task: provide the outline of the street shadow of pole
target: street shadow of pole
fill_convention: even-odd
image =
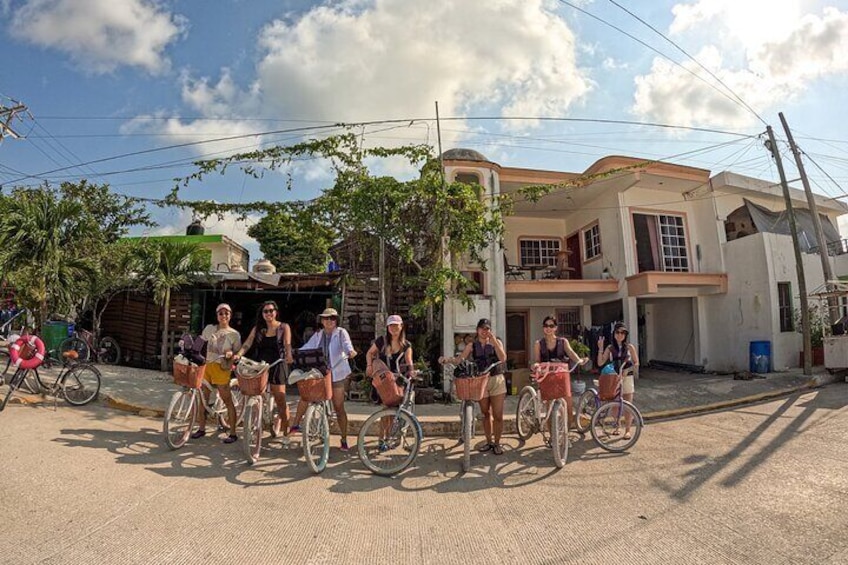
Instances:
[[[797,392],[785,400],[782,405],[766,418],[729,452],[717,458],[689,456],[682,461],[689,464],[697,462],[703,462],[700,466],[692,469],[686,473],[690,478],[681,488],[675,488],[666,481],[655,479],[654,484],[659,488],[670,493],[673,498],[684,501],[690,498],[692,494],[741,455],[759,439],[762,434],[786,413],[793,406],[800,396]],[[725,486],[733,485],[760,465],[772,453],[787,441],[794,432],[784,429],[779,435],[760,451],[759,456],[755,456],[733,475],[737,476],[733,483],[723,482]],[[814,409],[810,409],[810,413],[804,412],[796,421],[801,419],[798,426],[811,415]],[[794,430],[798,428],[790,425]]]

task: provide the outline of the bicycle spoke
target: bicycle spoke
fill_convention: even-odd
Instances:
[[[413,416],[395,409],[384,409],[370,416],[361,428],[358,440],[358,449],[360,458],[368,469],[378,475],[390,475],[398,473],[408,467],[414,460],[419,452],[422,439],[420,426]]]

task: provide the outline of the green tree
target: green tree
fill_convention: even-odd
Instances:
[[[321,272],[325,269],[329,248],[335,239],[336,231],[323,222],[320,214],[312,204],[290,203],[283,208],[270,212],[255,224],[249,227],[247,233],[257,241],[264,256],[273,263],[279,272],[301,272],[306,273]]]
[[[0,270],[16,289],[21,304],[37,312],[39,328],[45,322],[51,309],[67,312],[76,302],[88,277],[97,270],[89,251],[99,235],[98,227],[78,201],[61,197],[59,193],[47,187],[33,189],[16,189],[0,200]]]
[[[168,345],[170,300],[173,291],[206,278],[210,267],[207,254],[198,244],[164,239],[148,240],[136,250],[142,276],[147,286],[153,294],[155,302],[162,307],[163,323],[160,348],[161,369],[164,373],[168,368]]]

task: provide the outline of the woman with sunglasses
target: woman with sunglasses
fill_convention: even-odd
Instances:
[[[236,412],[230,389],[233,354],[241,348],[241,337],[239,332],[229,326],[232,315],[232,310],[228,304],[222,303],[217,306],[216,311],[217,324],[206,325],[201,335],[207,342],[207,362],[205,368],[204,378],[216,387],[219,396],[223,401],[227,409],[229,434],[223,441],[226,445],[237,441],[236,431]],[[206,435],[206,410],[198,410],[199,418],[199,429],[190,436],[197,439]],[[202,391],[208,404],[209,391],[203,387]]]
[[[557,336],[557,321],[551,316],[547,316],[543,321],[543,337],[534,343],[534,354],[536,364],[556,361],[565,362],[567,357],[575,363],[581,362],[581,358],[574,351],[567,339]],[[574,423],[573,406],[572,397],[568,396],[566,399],[569,427],[573,427]]]
[[[600,336],[598,342],[598,367],[602,368],[606,363],[612,362],[616,371],[620,373],[622,366],[627,364],[621,381],[621,391],[623,399],[632,403],[635,390],[634,374],[640,364],[635,346],[627,341],[628,331],[624,323],[619,322],[614,325],[612,343],[604,349],[604,337]],[[630,419],[626,417],[624,439],[630,439]]]
[[[284,357],[286,365],[293,363],[291,344],[291,330],[288,324],[279,321],[278,316],[279,309],[275,301],[265,301],[258,310],[255,326],[233,359],[236,361],[247,352],[250,359],[262,361],[270,364]],[[284,443],[286,443],[289,435],[289,413],[286,401],[285,373],[281,364],[276,364],[271,370],[269,377],[270,388],[277,408],[277,419],[273,424],[275,430],[282,430],[284,435]]]

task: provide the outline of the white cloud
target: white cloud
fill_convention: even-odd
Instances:
[[[701,45],[695,49],[685,43],[690,53],[696,51],[695,58],[717,76],[758,113],[802,94],[813,80],[826,75],[845,72],[848,68],[848,13],[825,7],[820,15],[800,13],[800,2],[785,2],[778,11],[770,0],[700,0],[693,3],[675,5],[670,31],[678,41]],[[663,59],[655,58],[649,73],[635,78],[636,90],[632,109],[640,118],[677,124],[740,128],[757,122],[753,114],[717,91],[724,89],[693,62],[685,61],[680,68]],[[702,77],[717,90],[697,79],[687,70]]]
[[[239,88],[225,69],[220,80],[185,79],[182,99],[204,116],[223,114],[334,122],[354,122],[385,119],[434,118],[434,100],[439,102],[441,116],[462,116],[471,106],[505,116],[562,116],[593,87],[583,71],[577,67],[575,38],[563,20],[550,10],[549,0],[501,0],[477,4],[463,0],[434,0],[426,3],[401,0],[345,0],[315,7],[293,20],[277,20],[267,25],[258,38],[259,59],[253,83]],[[380,145],[422,141],[427,134],[424,128],[414,128],[383,135]],[[183,131],[202,130],[202,122],[189,122]],[[451,147],[449,134],[442,139]],[[428,141],[436,141],[432,131]],[[397,141],[385,140],[391,134]]]
[[[164,53],[166,46],[184,33],[187,25],[183,17],[166,12],[156,0],[28,0],[25,4],[14,11],[9,32],[17,38],[45,48],[51,48],[66,52],[78,65],[89,72],[100,73],[110,72],[121,66],[136,66],[153,73],[165,72],[169,67],[169,62]]]

